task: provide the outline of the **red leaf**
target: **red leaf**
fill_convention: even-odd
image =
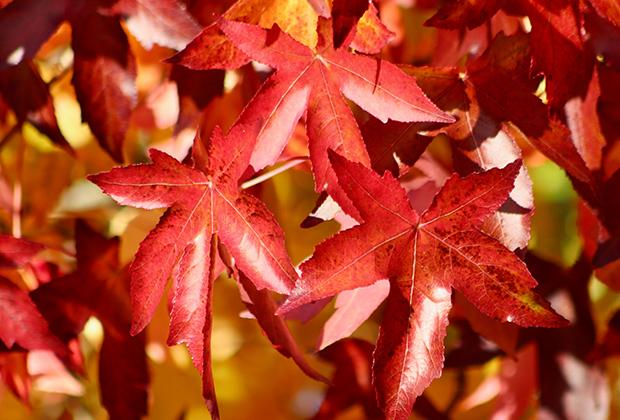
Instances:
[[[30,296],[40,312],[48,322],[53,333],[64,342],[67,343],[71,340],[76,338],[83,328],[87,320],[92,314],[91,309],[80,299],[85,289],[90,289],[90,285],[84,286],[82,277],[74,273],[52,279],[31,292]],[[91,299],[86,302],[91,302]]]
[[[368,419],[381,418],[381,412],[377,406],[374,391],[371,385],[371,371],[373,346],[369,343],[358,339],[346,339],[334,344],[323,350],[319,353],[320,357],[332,363],[336,368],[333,375],[332,383],[327,392],[319,410],[313,419],[320,420],[333,419],[354,404],[361,404]]]
[[[99,378],[102,402],[111,418],[128,419],[139,419],[148,412],[147,404],[149,377],[145,347],[145,334],[133,338],[129,334],[131,315],[128,278],[119,265],[119,238],[107,239],[89,227],[85,222],[78,220],[75,231],[77,258],[77,272],[53,280],[39,287],[30,294],[40,310],[50,322],[53,332],[66,341],[73,339],[81,332],[87,319],[91,316],[96,316],[102,323],[104,330],[104,339],[99,358]]]
[[[25,61],[20,64],[0,71],[0,94],[15,113],[19,123],[29,122],[35,126],[39,131],[49,137],[51,141],[73,154],[72,148],[63,136],[58,126],[51,96],[47,85],[41,78],[38,71],[33,63],[29,61]]]
[[[73,70],[73,82],[82,111],[82,118],[87,122],[102,147],[118,162],[122,162],[124,138],[129,126],[130,117],[137,100],[137,91],[135,83],[136,73],[135,59],[130,50],[127,38],[119,22],[113,17],[101,15],[96,8],[97,4],[82,4],[71,14],[72,38],[72,47],[75,54]]]
[[[378,11],[372,2],[368,2],[368,8],[357,23],[355,31],[355,35],[351,42],[350,47],[359,52],[366,54],[379,54],[382,50],[394,36],[395,34],[391,31],[383,24],[378,15]]]
[[[249,61],[249,57],[233,45],[222,32],[217,21],[202,30],[197,37],[188,44],[185,49],[168,59],[168,61],[174,63],[196,70],[223,69],[235,69],[241,67]]]
[[[598,102],[597,107],[602,130],[609,144],[620,141],[620,129],[616,123],[620,115],[620,70],[617,70],[603,66],[598,66],[598,72],[601,95]]]
[[[106,333],[101,347],[99,365],[99,379],[101,390],[101,400],[111,419],[141,419],[148,411],[147,391],[149,379],[145,349],[145,333],[132,337],[128,335],[122,336]]]
[[[593,7],[595,8],[599,15],[606,18],[613,23],[618,27],[620,27],[620,4],[613,0],[589,0]]]
[[[133,338],[129,333],[131,314],[128,277],[119,265],[119,242],[117,238],[107,239],[81,221],[76,223],[76,243],[78,263],[78,284],[72,285],[76,303],[83,305],[102,322],[105,333],[99,360],[99,377],[102,402],[111,418],[128,419],[141,419],[148,411],[148,388],[150,381],[145,348],[145,332]],[[85,285],[83,279],[90,279]]]
[[[308,0],[308,2],[313,8],[319,16],[322,16],[326,18],[329,18],[331,14],[330,6],[327,0]]]
[[[514,141],[501,126],[482,109],[482,104],[478,104],[478,91],[468,78],[462,79],[455,68],[412,68],[406,69],[416,76],[422,88],[442,109],[449,110],[457,117],[457,122],[436,130],[447,134],[452,139],[453,161],[454,169],[461,175],[502,167],[513,161],[521,158],[521,151]],[[530,237],[530,222],[533,206],[533,199],[531,183],[524,166],[515,182],[508,201],[485,224],[483,231],[498,239],[507,247],[512,250],[526,247]],[[495,67],[510,69],[511,73],[517,75],[523,73],[521,58],[524,49],[522,37],[510,37],[512,43],[504,42],[506,37],[498,36],[488,51],[479,60],[485,63],[486,72],[498,71]],[[419,155],[430,139],[419,135],[411,139],[416,143],[408,148],[414,159],[399,151],[401,147],[396,143],[382,153],[385,158],[389,157],[391,148],[405,162],[411,165]],[[487,100],[495,108],[498,101],[494,97],[492,102]],[[477,61],[470,65],[474,69],[478,65]],[[413,131],[411,126],[407,131]],[[434,127],[424,127],[428,130]]]
[[[417,134],[425,129],[428,124],[422,123],[406,123],[389,121],[386,125],[375,118],[371,118],[361,128],[371,162],[371,166],[376,172],[381,173],[388,170],[395,176],[405,171],[416,162],[433,138]]]
[[[448,29],[460,29],[466,26],[467,28],[472,29],[482,24],[493,16],[500,8],[502,0],[450,0],[441,6],[437,13],[426,21],[425,25]]]
[[[29,350],[41,349],[52,351],[63,359],[67,354],[67,350],[59,339],[50,332],[48,325],[26,292],[20,289],[6,278],[0,277],[0,342],[10,350],[24,349]]]
[[[335,48],[339,48],[344,45],[348,46],[349,43],[346,42],[347,38],[354,36],[356,31],[356,27],[359,21],[368,8],[370,2],[367,0],[356,0],[352,1],[334,0],[332,3],[332,8],[331,15],[333,23],[333,44]]]
[[[587,185],[593,184],[592,175],[570,138],[570,133],[567,127],[555,117],[550,117],[548,108],[532,91],[533,80],[528,77],[530,58],[528,38],[524,33],[508,37],[500,33],[481,57],[468,64],[468,80],[475,90],[475,96],[481,109],[498,123],[505,122],[502,128],[513,139],[529,142],[579,181]]]
[[[180,110],[175,132],[179,132],[184,128],[195,123],[196,120],[211,101],[216,97],[222,95],[224,88],[223,84],[225,75],[225,72],[221,70],[202,70],[198,71],[189,69],[179,65],[174,65],[170,74],[170,79],[174,81],[177,85],[179,100],[179,106]]]
[[[548,2],[537,0],[524,0],[525,8],[532,24],[532,52],[535,64],[546,76],[546,87],[550,105],[554,107],[561,107],[572,97],[585,95],[595,61],[592,52],[582,38],[581,27],[581,16],[575,9],[573,2],[564,0],[552,2]]]
[[[587,166],[591,170],[596,170],[600,168],[602,159],[602,152],[606,142],[602,132],[597,109],[597,105],[600,95],[600,90],[598,73],[595,69],[592,76],[592,79],[589,84],[587,94],[583,99],[578,97],[570,100],[566,103],[565,108],[567,123],[571,133],[574,144]]]
[[[492,119],[483,112],[474,100],[468,109],[459,113],[459,121],[444,130],[454,139],[453,146],[454,153],[453,157],[455,169],[463,176],[475,172],[504,166],[513,161],[521,158],[521,151],[512,138]],[[511,250],[526,248],[530,238],[530,221],[534,205],[531,181],[524,166],[522,166],[508,201],[485,224],[483,231],[496,238],[504,245]]]
[[[493,341],[502,351],[511,356],[515,354],[519,336],[519,329],[516,325],[507,324],[489,317],[483,314],[479,311],[460,294],[458,292],[455,296],[455,305],[462,310],[464,316],[470,324],[472,329],[481,336],[488,340]]]
[[[45,248],[45,246],[41,244],[14,237],[8,235],[0,234],[0,268],[11,267],[20,267],[31,261],[34,256]]]
[[[389,118],[399,121],[431,121],[448,122],[452,119],[435,107],[425,96],[412,79],[406,75],[391,63],[349,53],[345,48],[333,49],[329,21],[321,20],[319,24],[319,44],[315,53],[276,28],[268,32],[258,27],[237,22],[223,21],[221,27],[234,44],[251,57],[276,69],[276,73],[267,80],[239,118],[239,123],[246,125],[248,138],[257,140],[251,164],[257,170],[273,163],[279,156],[304,110],[308,108],[307,120],[311,159],[315,176],[315,187],[318,192],[327,189],[345,210],[355,216],[356,210],[339,189],[328,163],[327,152],[330,148],[353,160],[368,165],[369,160],[353,115],[343,100],[341,93],[384,122]]]
[[[451,302],[449,285],[422,272],[439,268],[428,264],[433,262],[431,252],[420,255],[410,253],[403,263],[412,263],[412,277],[404,276],[393,282],[384,312],[384,321],[381,326],[374,356],[373,371],[373,381],[377,390],[378,402],[388,419],[405,419],[409,418],[415,400],[433,380],[441,375],[444,357],[444,348],[443,344]],[[417,243],[414,239],[413,248],[414,253]]]
[[[524,326],[562,326],[565,321],[552,311],[545,301],[530,290],[536,285],[523,262],[494,239],[480,232],[482,225],[506,200],[521,165],[518,160],[502,169],[496,169],[462,178],[455,176],[450,178],[421,217],[411,208],[404,191],[388,172],[382,177],[356,163],[352,163],[334,153],[332,161],[342,187],[357,206],[365,223],[342,232],[318,246],[313,257],[301,266],[302,276],[288,300],[280,307],[280,312],[285,312],[306,303],[325,298],[341,291],[366,286],[381,278],[389,277],[391,285],[375,356],[374,372],[380,404],[389,418],[408,418],[415,398],[441,373],[443,358],[443,341],[451,299],[451,287],[457,288],[482,312],[494,318]]]
[[[163,293],[168,278],[172,274],[174,282],[171,310],[170,343],[187,342],[195,365],[203,375],[204,394],[212,414],[217,417],[217,409],[210,370],[209,345],[211,318],[211,296],[214,273],[216,235],[232,255],[238,268],[248,276],[257,289],[267,288],[286,294],[292,287],[297,276],[284,247],[283,233],[263,203],[253,196],[239,190],[237,183],[247,167],[253,144],[242,141],[243,126],[237,126],[224,138],[218,128],[206,144],[197,136],[193,149],[193,167],[184,165],[162,152],[151,150],[152,164],[135,165],[92,176],[91,180],[119,203],[144,208],[170,207],[157,225],[142,243],[130,267],[132,309],[132,334],[138,333],[148,324]]]
[[[519,351],[512,359],[508,358],[502,360],[501,369],[499,375],[499,394],[493,415],[493,419],[508,418],[520,418],[525,415],[531,401],[534,396],[538,381],[536,368],[537,350],[532,343]]]
[[[0,69],[18,64],[25,60],[33,58],[41,46],[54,32],[64,18],[67,0],[59,0],[42,2],[38,0],[21,0],[12,2],[0,10],[0,48]]]
[[[247,295],[247,300],[244,301],[248,309],[254,316],[265,334],[270,341],[279,352],[286,357],[292,358],[302,371],[310,377],[317,380],[329,383],[329,381],[308,364],[288,328],[283,318],[275,313],[277,309],[277,305],[271,297],[267,290],[257,290],[250,280],[243,273],[237,272],[239,285]]]
[[[21,400],[24,404],[29,405],[29,401],[31,386],[31,379],[27,370],[27,359],[28,355],[25,353],[4,353],[0,355],[0,379],[11,391],[15,396]]]

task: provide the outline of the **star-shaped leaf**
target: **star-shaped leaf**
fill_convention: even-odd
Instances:
[[[217,128],[210,141],[204,142],[197,135],[192,152],[193,166],[184,165],[161,151],[151,150],[152,163],[119,168],[89,178],[120,204],[149,209],[169,207],[163,217],[142,243],[130,267],[132,309],[132,333],[137,334],[148,324],[163,293],[168,278],[172,275],[173,283],[170,312],[171,320],[169,344],[187,343],[194,363],[203,375],[204,394],[212,414],[217,417],[217,408],[210,370],[209,349],[212,286],[215,277],[214,268],[218,240],[223,243],[234,259],[236,266],[247,275],[258,289],[268,288],[280,293],[289,293],[297,276],[285,250],[283,233],[271,214],[262,202],[250,194],[239,191],[238,182],[247,167],[253,144],[244,142],[244,127],[237,125],[225,138]]]
[[[438,109],[421,91],[413,79],[388,62],[350,53],[346,48],[333,49],[330,20],[319,19],[319,45],[316,52],[297,42],[276,27],[269,31],[239,22],[223,21],[220,26],[237,47],[254,59],[276,69],[276,73],[267,80],[237,120],[248,127],[247,140],[256,138],[256,144],[250,164],[257,170],[275,162],[285,146],[298,120],[307,109],[306,121],[312,166],[317,191],[327,190],[345,210],[356,217],[357,211],[338,186],[327,156],[327,149],[333,149],[350,159],[369,166],[370,161],[353,114],[344,100],[343,94],[380,120],[452,122],[452,118]]]
[[[518,160],[502,169],[495,169],[463,178],[453,175],[437,195],[429,209],[419,216],[411,206],[405,192],[388,171],[381,177],[358,163],[351,162],[332,152],[331,159],[340,184],[358,208],[364,223],[342,232],[318,246],[313,257],[301,266],[302,277],[279,312],[285,312],[304,304],[331,296],[342,291],[369,285],[381,278],[390,278],[390,290],[383,316],[373,368],[380,406],[388,418],[407,419],[415,399],[441,373],[443,362],[443,344],[451,302],[451,287],[456,288],[482,312],[494,318],[524,326],[561,326],[565,321],[552,311],[548,303],[530,290],[537,284],[521,260],[496,240],[480,231],[483,223],[506,201],[521,165]]]

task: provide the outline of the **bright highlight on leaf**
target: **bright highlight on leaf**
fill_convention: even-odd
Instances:
[[[203,141],[199,135],[195,139],[192,154],[192,166],[184,165],[164,153],[153,149],[151,153],[152,163],[113,169],[109,172],[91,176],[90,180],[121,204],[148,209],[169,207],[159,223],[142,243],[130,267],[132,311],[132,334],[138,334],[149,323],[171,275],[173,279],[169,344],[186,343],[196,367],[203,376],[204,395],[213,415],[218,416],[209,357],[213,282],[220,273],[215,272],[218,242],[222,243],[234,258],[235,265],[246,275],[257,289],[268,289],[287,294],[293,286],[297,276],[284,247],[284,236],[272,215],[261,201],[249,194],[239,190],[239,181],[248,164],[252,144],[242,143],[243,126],[237,126],[225,138],[217,128],[209,141]]]
[[[364,223],[342,232],[318,246],[312,258],[301,266],[302,276],[291,295],[280,309],[281,313],[295,309],[301,305],[329,297],[342,291],[367,286],[382,278],[390,278],[390,288],[374,358],[373,373],[380,405],[388,418],[408,419],[416,397],[441,373],[444,355],[444,340],[451,303],[451,287],[459,290],[482,312],[496,319],[513,322],[522,326],[556,327],[565,325],[565,320],[553,312],[548,303],[531,291],[536,284],[523,262],[496,240],[479,231],[482,225],[506,200],[519,170],[520,162],[516,161],[502,169],[496,169],[462,178],[455,175],[449,179],[437,195],[429,209],[421,215],[411,208],[404,190],[387,171],[382,177],[359,164],[348,161],[332,151],[330,157],[341,186],[357,206]]]
[[[207,417],[214,418],[430,418],[612,418],[620,408],[619,383],[611,358],[620,354],[620,314],[613,306],[620,283],[620,7],[615,0],[381,0],[0,0],[0,418],[53,415],[119,419]]]

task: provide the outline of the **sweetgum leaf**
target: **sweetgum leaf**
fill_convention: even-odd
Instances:
[[[217,21],[204,28],[182,51],[167,59],[170,62],[178,64],[194,70],[229,69],[235,69],[240,67],[249,62],[249,57],[233,45],[220,29]]]
[[[171,322],[169,344],[186,342],[195,365],[203,376],[203,394],[213,417],[219,417],[211,373],[210,346],[212,288],[215,275],[214,268],[218,240],[222,242],[234,259],[236,265],[250,280],[257,289],[267,288],[282,293],[288,293],[293,286],[297,275],[285,250],[283,233],[274,218],[262,202],[247,193],[239,191],[238,182],[248,165],[253,143],[243,142],[243,126],[236,125],[225,138],[218,129],[214,130],[211,140],[206,143],[197,135],[192,152],[193,166],[184,165],[162,152],[151,150],[152,163],[119,168],[89,178],[119,203],[142,208],[169,207],[161,220],[141,244],[129,270],[133,313],[131,332],[137,335],[150,321],[169,277],[173,276],[173,292],[170,304]]]
[[[28,406],[30,402],[31,381],[27,369],[27,353],[4,353],[0,355],[0,377],[4,385],[24,404]]]
[[[327,0],[308,0],[308,3],[311,5],[318,15],[323,17],[328,18],[331,16],[330,5]]]
[[[363,128],[373,167],[378,172],[388,169],[395,175],[408,170],[418,159],[435,134],[441,132],[450,136],[453,153],[453,166],[457,173],[464,175],[499,167],[521,158],[521,150],[503,127],[486,113],[479,102],[477,90],[468,77],[461,78],[457,68],[403,67],[406,72],[415,76],[422,89],[439,107],[452,113],[457,119],[453,124],[442,127],[432,123],[389,123],[383,127],[371,120]],[[486,223],[482,230],[497,239],[511,250],[527,247],[530,236],[530,222],[533,206],[532,184],[523,166],[507,201]],[[521,72],[522,63],[517,59],[523,49],[519,39],[512,38],[513,43],[503,43],[501,48],[491,48],[487,55],[494,54],[494,63],[498,66],[508,67],[514,72]],[[486,60],[487,72],[494,68]],[[418,130],[426,131],[425,135],[418,134]],[[398,156],[398,164],[393,157]]]
[[[317,39],[316,26],[318,14],[329,14],[329,7],[325,4],[321,4],[306,0],[238,0],[222,15],[222,19],[232,20],[260,26],[267,29],[275,25],[283,29],[292,37],[299,42],[311,48],[316,47]],[[238,48],[222,32],[217,21],[202,30],[198,36],[182,51],[171,58],[172,62],[177,63],[195,70],[220,69],[234,69],[246,64],[250,59],[245,53]]]
[[[117,336],[106,332],[101,348],[99,364],[99,378],[101,390],[101,400],[111,419],[141,419],[148,411],[147,390],[149,379],[145,347],[145,333],[134,337],[127,335]]]
[[[176,83],[179,97],[179,114],[177,123],[174,132],[178,132],[190,125],[194,123],[204,109],[215,98],[222,95],[224,88],[223,84],[225,75],[225,72],[221,70],[192,70],[179,65],[174,65],[170,74],[170,79]]]
[[[367,419],[377,419],[382,418],[382,414],[377,406],[374,391],[371,385],[371,372],[373,345],[360,339],[347,339],[336,343],[322,350],[319,354],[321,358],[335,365],[335,369],[331,384],[320,407],[313,420],[323,420],[335,418],[355,403],[360,403],[363,407]]]
[[[613,0],[589,0],[589,1],[595,9],[599,15],[606,18],[613,23],[618,27],[620,27],[620,4]]]
[[[372,2],[368,2],[368,7],[357,23],[352,41],[351,39],[350,47],[356,51],[366,54],[379,54],[382,50],[394,36],[395,34],[387,28],[379,18],[378,11]]]
[[[269,28],[276,25],[283,29],[297,41],[313,49],[317,42],[316,25],[318,17],[317,12],[308,0],[238,0],[235,4],[228,9],[223,15],[225,19],[232,20],[259,25],[264,28]]]
[[[333,44],[335,48],[339,48],[345,44],[347,39],[348,38],[355,34],[357,24],[365,12],[367,11],[369,3],[367,0],[356,0],[352,1],[334,0],[332,3],[332,9],[331,16],[333,23]]]
[[[510,36],[500,33],[493,40],[486,51],[478,58],[468,63],[465,91],[469,99],[467,106],[459,106],[463,113],[457,124],[446,128],[446,132],[458,139],[468,137],[480,146],[486,144],[485,137],[495,139],[489,143],[490,149],[502,142],[508,144],[512,140],[530,143],[567,172],[583,194],[592,197],[596,188],[593,175],[570,138],[570,131],[560,119],[553,115],[549,107],[533,92],[538,83],[537,78],[531,78],[529,70],[532,58],[530,51],[530,36],[520,33]],[[530,233],[526,232],[511,242],[522,247]],[[524,210],[529,206],[526,199],[517,200],[513,196],[513,200]],[[513,156],[517,157],[519,152],[518,148],[513,148]],[[507,147],[503,147],[502,153],[511,154]],[[479,166],[484,167],[493,161],[487,163],[480,161]],[[473,149],[477,153],[486,146]],[[502,157],[495,152],[492,156],[497,157]],[[523,218],[530,218],[526,212]]]
[[[501,169],[496,169],[462,178],[454,175],[444,185],[429,208],[420,216],[411,208],[404,190],[388,172],[382,177],[357,163],[353,163],[331,151],[332,163],[342,187],[357,206],[364,223],[342,232],[318,246],[313,257],[301,266],[302,276],[291,294],[279,311],[284,312],[343,291],[365,286],[381,278],[390,278],[390,288],[378,341],[373,371],[380,405],[388,418],[408,418],[415,399],[441,372],[443,361],[443,343],[451,302],[451,287],[458,289],[482,312],[494,318],[524,326],[556,327],[564,325],[565,320],[553,312],[547,302],[530,290],[537,284],[521,260],[497,241],[480,231],[483,223],[506,201],[522,162],[516,161]]]
[[[533,329],[523,331],[523,338],[527,340],[531,339],[535,341],[538,347],[537,355],[540,410],[544,412],[553,412],[562,417],[574,416],[579,417],[607,418],[609,406],[609,386],[600,366],[592,362],[591,357],[597,342],[595,323],[592,312],[591,302],[588,296],[589,280],[592,275],[592,268],[582,256],[571,269],[565,269],[529,253],[525,259],[530,270],[539,278],[545,280],[543,292],[550,295],[562,296],[564,311],[571,316],[571,325],[566,328],[551,330],[541,330]]]
[[[344,101],[342,95],[354,101],[367,111],[384,122],[389,118],[398,121],[428,121],[449,122],[453,119],[441,111],[429,101],[413,80],[395,66],[388,62],[352,54],[344,48],[333,49],[330,21],[321,19],[319,23],[319,42],[316,52],[297,42],[277,28],[267,31],[255,26],[224,20],[220,26],[237,47],[254,59],[275,68],[277,72],[267,80],[237,120],[248,127],[247,137],[257,140],[250,164],[257,170],[275,162],[285,146],[298,120],[307,108],[307,130],[310,141],[310,155],[317,191],[327,190],[344,210],[356,218],[358,212],[338,186],[327,157],[327,149],[333,149],[350,159],[369,165],[369,159],[353,114]]]
[[[606,141],[602,131],[597,109],[597,104],[600,97],[600,89],[598,73],[595,68],[590,82],[586,96],[582,98],[577,97],[572,99],[567,102],[564,109],[566,114],[567,124],[570,129],[573,142],[579,153],[590,170],[596,170],[600,168],[601,164],[603,147],[605,147]]]
[[[381,280],[374,284],[356,289],[343,291],[337,296],[335,306],[336,309],[334,313],[326,322],[322,330],[317,347],[321,350],[342,338],[348,337],[364,322],[368,319],[377,308],[385,299],[389,292],[389,281],[385,280]],[[361,306],[359,302],[365,302]]]

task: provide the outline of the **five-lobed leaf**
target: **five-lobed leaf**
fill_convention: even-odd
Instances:
[[[444,335],[451,304],[451,287],[457,288],[485,314],[521,325],[559,326],[561,322],[544,302],[529,290],[536,284],[520,260],[484,231],[491,233],[511,249],[525,246],[530,235],[522,235],[512,242],[482,227],[496,212],[511,191],[517,172],[526,173],[520,163],[463,178],[452,177],[437,196],[430,209],[420,215],[412,209],[397,180],[386,173],[382,178],[361,166],[388,166],[396,173],[388,148],[375,133],[372,139],[380,149],[376,161],[368,153],[343,94],[380,120],[451,122],[417,88],[412,78],[404,78],[390,63],[350,54],[345,48],[333,48],[331,34],[324,21],[320,25],[317,50],[297,43],[276,27],[269,31],[225,19],[216,35],[230,45],[218,59],[222,68],[254,58],[278,69],[248,106],[228,138],[216,133],[211,142],[196,141],[189,166],[154,150],[151,165],[136,165],[93,177],[117,202],[144,208],[169,207],[161,222],[144,241],[131,268],[135,334],[148,323],[168,278],[172,276],[170,343],[187,342],[195,365],[202,371],[206,398],[214,417],[218,417],[209,361],[212,294],[218,241],[229,247],[239,268],[249,275],[248,284],[256,298],[253,303],[265,322],[279,321],[276,325],[261,324],[273,342],[290,340],[280,318],[268,316],[275,307],[264,288],[288,293],[296,277],[284,249],[281,231],[263,204],[251,195],[239,192],[238,183],[250,161],[259,169],[277,160],[298,119],[305,113],[317,191],[327,190],[347,212],[363,223],[320,245],[313,258],[302,266],[304,275],[281,311],[343,291],[333,325],[326,325],[328,342],[341,338],[366,319],[388,291],[376,279],[389,278],[390,285],[384,320],[379,336],[374,369],[379,401],[388,418],[407,418],[414,400],[442,369]],[[591,174],[574,147],[565,148],[568,131],[561,122],[546,116],[547,108],[519,78],[521,69],[505,68],[497,56],[486,62],[486,55],[468,66],[466,76],[472,107],[465,112],[465,120],[476,119],[461,138],[465,155],[481,169],[503,166],[521,155],[511,138],[523,131],[535,145],[582,183],[591,183]],[[134,61],[117,20],[78,1],[69,15],[73,23],[75,59],[74,80],[85,116],[104,147],[119,161],[131,108],[135,105]],[[522,0],[533,24],[532,38],[550,38],[555,48],[534,41],[534,63],[547,77],[547,97],[555,109],[582,94],[593,64],[577,12],[561,2],[554,18],[540,0]],[[224,17],[269,26],[245,17],[254,15],[280,22],[296,21],[309,30],[300,40],[313,39],[316,14],[329,17],[327,2],[299,0],[272,1],[258,13],[261,2],[240,0]],[[499,1],[448,2],[443,26],[476,26],[501,5]],[[134,10],[135,5],[153,5],[172,10],[178,6],[175,0],[119,0],[115,12],[129,13],[128,28],[148,43],[160,35],[146,34],[133,23],[154,23]],[[31,57],[65,12],[65,1],[42,9],[46,21],[35,30],[35,41],[25,43],[25,58]],[[162,44],[180,48],[196,29],[188,15],[181,15],[170,33],[162,26]],[[277,4],[315,7],[309,18],[274,9]],[[97,54],[85,35],[90,26],[101,29],[95,38],[107,53]],[[597,11],[610,10],[610,22],[617,22],[612,2],[590,1]],[[354,295],[374,292],[364,308],[354,308]],[[379,26],[378,40],[369,44],[384,45],[390,32]],[[0,20],[11,21],[18,1],[13,2]],[[118,349],[119,341],[103,343],[106,355]],[[337,155],[328,160],[330,148],[361,165],[351,164]],[[414,162],[427,145],[423,142],[412,154]],[[9,47],[24,34],[12,30]],[[564,72],[565,63],[575,63],[573,75]],[[123,355],[119,352],[105,365],[114,366]],[[349,39],[338,41],[364,52]],[[491,156],[494,145],[507,155]],[[529,225],[529,211],[518,230]],[[594,101],[590,101],[590,113],[596,116]],[[409,146],[398,136],[395,144]],[[484,131],[499,135],[478,137]],[[28,7],[35,3],[26,0],[19,3]],[[0,57],[12,51],[0,48]],[[518,189],[530,198],[529,189]],[[345,25],[350,36],[354,27]]]
[[[268,31],[253,25],[224,20],[220,25],[224,32],[241,51],[258,61],[277,70],[263,85],[237,120],[248,128],[246,141],[257,141],[250,163],[257,170],[275,162],[285,146],[299,119],[307,108],[306,124],[310,143],[310,155],[317,191],[327,190],[346,211],[356,217],[356,210],[338,186],[327,156],[327,149],[335,150],[352,160],[368,165],[370,161],[353,114],[344,100],[343,94],[380,120],[452,122],[452,118],[440,110],[428,100],[413,79],[389,62],[350,53],[345,47],[335,49],[332,42],[331,21],[319,19],[319,43],[315,51],[299,43],[276,27]]]
[[[404,190],[388,172],[381,177],[363,166],[331,153],[332,163],[342,187],[357,206],[364,223],[342,232],[318,246],[312,258],[301,266],[302,276],[288,300],[280,307],[280,312],[286,312],[306,303],[329,297],[339,292],[369,285],[382,278],[390,278],[390,288],[375,354],[374,377],[380,405],[388,418],[407,418],[416,397],[441,373],[443,362],[443,343],[451,302],[451,287],[458,289],[482,312],[494,318],[524,326],[561,326],[565,321],[553,312],[545,301],[530,290],[537,284],[521,260],[497,241],[480,231],[483,224],[506,200],[522,163],[516,161],[502,169],[496,169],[462,178],[455,175],[447,181],[428,210],[420,216],[411,208]]]
[[[243,126],[237,125],[225,138],[217,128],[209,142],[205,142],[197,135],[192,152],[193,166],[184,165],[162,152],[151,150],[152,163],[113,169],[109,172],[91,176],[91,180],[119,203],[147,209],[169,207],[163,217],[142,243],[130,267],[132,309],[132,334],[138,333],[148,324],[163,293],[168,278],[172,275],[170,344],[186,343],[196,367],[203,375],[204,395],[212,415],[217,417],[218,413],[210,370],[209,349],[212,292],[213,282],[218,273],[214,272],[217,241],[221,241],[233,257],[236,265],[253,283],[257,289],[267,288],[282,293],[288,293],[294,285],[297,275],[285,250],[283,233],[273,217],[263,203],[253,196],[239,190],[238,181],[247,167],[252,145],[242,141]]]

